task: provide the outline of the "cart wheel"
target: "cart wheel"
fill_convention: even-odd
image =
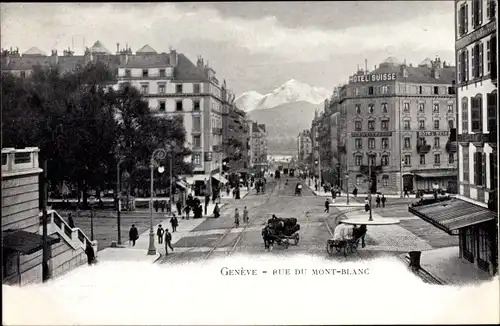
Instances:
[[[300,237],[299,238],[299,234],[296,234],[294,238],[295,244],[296,245],[298,245]]]
[[[333,256],[333,247],[334,246],[330,245],[331,244],[327,242],[326,245],[326,249],[327,253],[331,256]]]
[[[342,248],[341,246],[337,246],[335,247],[337,252],[340,252]]]
[[[357,251],[357,243],[353,243],[350,247],[351,247],[350,250],[351,253],[353,253]]]
[[[350,253],[350,248],[349,244],[346,243],[344,247],[344,256],[348,256]]]

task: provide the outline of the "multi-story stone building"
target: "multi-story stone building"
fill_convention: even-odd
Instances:
[[[267,152],[268,148],[267,143],[267,133],[265,124],[260,124],[256,122],[252,122],[252,136],[250,142],[251,148],[252,146],[251,155],[252,155],[251,160],[252,167],[253,167],[259,171],[267,171],[268,167]]]
[[[371,72],[359,70],[339,92],[340,122],[342,132],[339,145],[341,156],[343,175],[348,174],[349,190],[356,185],[361,192],[367,192],[370,184],[368,174],[371,164],[371,191],[389,194],[401,194],[406,189],[410,192],[438,187],[451,191],[455,191],[456,179],[456,147],[449,141],[450,133],[456,126],[456,105],[454,85],[455,75],[455,68],[437,58],[433,61],[428,58],[416,67],[399,62],[393,58],[389,58]]]
[[[183,54],[171,49],[169,53],[158,53],[150,45],[145,45],[134,54],[128,45],[122,50],[117,42],[117,53],[113,54],[98,40],[93,46],[87,49],[84,55],[75,55],[69,50],[65,50],[61,57],[56,50],[49,56],[45,55],[42,51],[33,47],[21,56],[18,50],[2,51],[2,72],[9,72],[22,77],[28,75],[35,65],[48,65],[57,66],[63,71],[70,71],[94,61],[101,61],[106,63],[117,75],[118,82],[116,86],[127,83],[139,88],[155,115],[177,115],[182,116],[187,136],[187,145],[192,151],[192,155],[188,159],[193,165],[195,174],[187,179],[199,188],[213,177],[216,184],[223,157],[222,98],[221,87],[213,69],[200,56],[195,65]]]
[[[298,160],[301,162],[306,162],[309,158],[312,153],[312,148],[311,131],[309,130],[304,130],[298,134],[297,139],[297,146]]]
[[[447,202],[422,206],[410,209],[411,212],[446,232],[453,235],[459,235],[459,256],[493,275],[498,271],[498,153],[497,148],[498,138],[497,65],[497,18],[496,1],[488,0],[457,0],[455,4],[456,39],[455,43],[457,62],[457,134],[454,140],[458,142],[458,197]]]
[[[223,137],[224,163],[227,171],[239,171],[246,169],[250,166],[250,134],[249,121],[245,112],[237,107],[234,103],[235,95],[227,89],[224,80],[222,88],[223,126]]]

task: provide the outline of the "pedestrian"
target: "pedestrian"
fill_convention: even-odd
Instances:
[[[189,220],[189,216],[191,209],[190,205],[186,205],[184,209],[186,214],[186,219]]]
[[[75,228],[74,219],[73,221],[72,213],[69,213],[68,216],[68,224],[71,229]]]
[[[355,185],[353,192],[354,197],[357,197],[358,191],[358,189]]]
[[[234,219],[236,227],[239,227],[239,212],[238,208],[235,208],[235,212]]]
[[[382,203],[382,207],[385,208],[386,198],[383,193],[382,195],[381,201]]]
[[[248,223],[249,221],[249,217],[247,208],[245,205],[243,212],[243,219],[244,223]]]
[[[178,226],[178,220],[175,214],[176,213],[174,213],[170,220],[170,221],[172,228],[172,232],[176,232],[176,230]]]
[[[218,205],[218,203],[216,203],[213,211],[214,218],[216,218],[220,217],[220,209]]]
[[[95,263],[95,252],[93,248],[90,243],[91,242],[87,242],[85,252],[87,256],[89,266]]]
[[[137,239],[139,238],[138,231],[134,224],[133,224],[130,229],[129,232],[129,241],[131,242],[132,246],[135,246],[136,242]]]
[[[210,196],[208,193],[205,197],[204,215],[207,215],[207,212],[208,206],[210,202]]]
[[[159,205],[158,200],[155,200],[153,205],[156,212],[158,212]]]
[[[164,230],[161,224],[158,226],[157,233],[158,239],[158,243],[161,244],[163,243],[163,238]]]
[[[182,214],[182,204],[180,199],[180,197],[176,203],[177,212],[180,217]]]
[[[376,201],[376,207],[378,208],[380,207],[381,199],[379,195],[380,194],[377,194]]]
[[[163,214],[165,209],[166,204],[167,203],[163,200],[161,201],[160,202],[160,207]]]
[[[409,197],[409,195],[408,188],[405,188],[404,191],[404,197]]]
[[[324,206],[325,204],[325,208],[324,212],[329,213],[329,202],[327,198],[325,202]]]
[[[370,209],[370,206],[368,197],[366,197],[364,202],[365,206],[365,210],[367,213]]]
[[[172,238],[172,236],[167,227],[165,230],[165,255],[168,255],[168,248],[170,248],[173,252],[174,250],[174,249],[171,244]]]
[[[229,184],[226,188],[226,193],[229,198],[230,195],[230,188]]]

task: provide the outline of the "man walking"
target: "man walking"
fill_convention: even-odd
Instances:
[[[163,239],[164,229],[163,230],[161,223],[158,227],[157,232],[158,239],[158,243],[161,244],[163,243]]]
[[[180,199],[180,197],[176,203],[176,206],[178,214],[180,217],[182,214],[182,204]]]
[[[329,203],[328,199],[326,199],[325,204],[325,208],[324,212],[329,213]]]
[[[379,195],[377,193],[376,202],[376,207],[378,208],[380,207],[381,199]]]
[[[172,238],[172,236],[167,227],[165,230],[165,255],[168,255],[168,248],[170,247],[171,250],[174,251],[174,249],[171,244]]]
[[[74,219],[73,221],[72,213],[69,213],[68,216],[68,223],[69,227],[73,229],[74,227],[75,229]]]
[[[381,201],[382,203],[382,207],[385,208],[386,198],[383,193],[382,195]]]
[[[236,227],[239,227],[239,211],[237,207],[235,210],[235,217],[234,215],[235,223]]]
[[[130,229],[129,232],[129,240],[132,244],[132,246],[135,246],[136,240],[139,238],[138,231],[134,224],[133,224]]]
[[[170,221],[172,228],[173,231],[171,232],[176,232],[176,231],[178,224],[178,220],[175,214],[173,214],[173,215],[170,220]]]
[[[246,205],[244,208],[243,215],[243,219],[244,223],[248,223],[249,221],[248,211]]]

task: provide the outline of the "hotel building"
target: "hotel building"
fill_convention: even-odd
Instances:
[[[433,60],[427,59],[417,66],[401,62],[394,58],[388,58],[371,72],[361,69],[349,79],[349,83],[341,87],[338,98],[332,102],[340,111],[338,127],[339,133],[339,148],[340,174],[345,177],[348,184],[344,184],[344,190],[358,187],[360,193],[366,193],[369,189],[369,165],[371,165],[371,191],[389,194],[402,194],[406,188],[410,193],[419,190],[430,190],[436,187],[450,191],[456,191],[456,147],[450,140],[450,135],[454,132],[456,125],[456,99],[454,86],[455,68],[437,58]]]
[[[498,157],[497,144],[498,140],[497,55],[497,31],[496,20],[497,16],[496,1],[486,0],[477,0],[469,1],[461,0],[455,2],[455,13],[456,33],[455,46],[457,61],[457,135],[455,140],[458,144],[458,197],[446,202],[411,208],[411,212],[448,233],[459,236],[459,256],[492,275],[498,271],[498,173]]]
[[[93,46],[87,49],[84,55],[75,55],[69,50],[64,50],[62,56],[55,50],[48,56],[37,48],[32,48],[21,55],[18,50],[2,50],[2,73],[8,72],[22,77],[29,75],[35,65],[51,66],[58,66],[62,72],[70,71],[94,61],[101,61],[106,63],[111,69],[117,73],[117,83],[115,88],[122,84],[127,83],[137,87],[148,102],[153,113],[162,116],[178,115],[182,117],[187,137],[187,145],[192,151],[192,155],[188,159],[194,166],[194,175],[187,178],[189,182],[200,187],[213,176],[215,184],[220,177],[219,172],[223,157],[222,106],[221,86],[214,70],[200,56],[195,65],[183,54],[171,49],[169,53],[159,53],[150,46],[146,44],[134,54],[128,45],[122,50],[118,42],[115,54],[111,53],[101,42],[97,41]]]

